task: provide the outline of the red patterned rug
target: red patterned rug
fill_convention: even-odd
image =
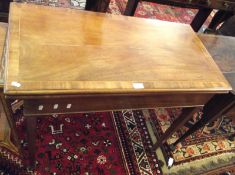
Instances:
[[[63,174],[78,175],[82,174],[87,175],[152,175],[162,174],[158,164],[158,160],[155,153],[151,151],[152,142],[143,118],[140,110],[134,113],[136,114],[125,112],[116,112],[110,113],[106,112],[98,113],[88,113],[68,115],[56,115],[38,118],[37,122],[36,161],[37,159],[36,170],[34,173],[44,175],[58,175]],[[21,121],[17,123],[21,137],[21,142],[24,149],[24,159],[27,160],[27,142],[26,137],[24,134],[26,129],[22,114],[18,112],[18,116]]]
[[[182,8],[172,6],[162,5],[162,4],[146,2],[140,1],[137,8],[135,15],[136,17],[149,18],[162,20],[167,21],[175,22],[186,23],[190,24],[198,10],[194,9]],[[111,0],[110,8],[110,12],[114,14],[123,14],[126,7],[127,0]]]
[[[92,175],[103,175],[107,174],[116,175],[122,174],[139,175],[153,175],[162,174],[159,161],[155,153],[151,151],[152,145],[151,135],[149,132],[149,128],[146,123],[151,121],[157,129],[157,135],[161,134],[168,128],[170,124],[180,113],[180,109],[167,109],[158,108],[146,110],[129,110],[114,112],[86,113],[67,115],[56,115],[45,117],[38,117],[37,124],[36,158],[37,162],[35,174],[51,175],[66,174],[81,175],[79,174]],[[225,138],[229,133],[233,133],[235,128],[234,121],[228,118],[224,118],[220,121],[217,121],[208,125],[200,131],[186,139],[186,141],[179,144],[176,150],[172,153],[168,148],[168,144],[172,143],[198,119],[200,115],[196,114],[189,123],[188,123],[179,131],[173,135],[173,136],[163,148],[169,157],[174,157],[175,165],[207,157],[214,159],[214,155],[222,154],[228,152],[235,152],[235,143]],[[25,121],[21,110],[16,111],[17,127],[21,136],[21,142],[24,152],[24,165],[27,165],[27,140],[25,135]],[[8,166],[13,173],[14,166],[25,170],[26,166],[22,167],[21,160],[17,157],[12,157],[10,162],[19,161],[20,165]],[[227,165],[234,161],[234,157],[229,160],[222,159],[219,165]],[[8,154],[8,162],[11,154]],[[213,169],[213,166],[207,169]]]

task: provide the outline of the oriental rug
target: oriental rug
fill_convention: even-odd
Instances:
[[[153,143],[151,137],[152,134],[147,125],[148,122],[154,123],[154,127],[158,127],[158,135],[164,132],[169,126],[172,121],[179,115],[181,110],[173,108],[169,109],[156,108],[147,110],[128,110],[113,112],[102,112],[86,113],[67,115],[56,115],[44,117],[39,117],[37,121],[37,139],[36,144],[37,148],[36,155],[37,162],[35,174],[55,175],[60,174],[83,174],[87,175],[122,174],[140,175],[145,174],[147,175],[152,174],[177,174],[174,165],[171,173],[165,173],[161,171],[159,160],[155,153],[151,151]],[[188,165],[187,162],[195,162],[199,160],[203,162],[206,158],[213,160],[217,159],[216,155],[222,155],[227,152],[235,153],[234,143],[225,138],[221,139],[234,131],[234,124],[231,119],[225,118],[216,124],[210,124],[190,137],[184,142],[179,144],[178,148],[172,152],[168,148],[169,144],[175,141],[178,136],[187,130],[194,122],[200,118],[200,113],[194,115],[191,121],[173,136],[163,148],[169,157],[173,157],[175,162],[176,168],[178,171],[177,164],[181,167],[186,167],[186,170],[179,170],[179,174],[186,174],[200,171],[197,169],[187,169]],[[17,126],[24,152],[23,163],[19,157],[8,157],[12,154],[8,154],[7,160],[18,162],[17,166],[24,170],[26,169],[27,161],[27,146],[25,120],[21,109],[16,111],[15,115],[17,122]],[[215,164],[204,167],[200,172],[206,172],[220,166],[229,165],[235,159],[233,155],[233,159],[226,159],[223,157]],[[9,169],[13,170],[15,165],[8,165]]]
[[[57,115],[40,117],[37,119],[36,150],[36,169],[34,174],[51,175],[58,175],[62,174],[77,175],[83,174],[84,175],[157,175],[162,174],[158,164],[158,160],[155,153],[151,151],[152,142],[149,133],[139,128],[139,124],[147,130],[142,114],[137,119],[132,112],[130,115],[128,112],[123,111],[121,112],[103,112],[85,113],[66,115]],[[23,149],[25,164],[27,166],[28,161],[27,140],[25,134],[26,132],[24,116],[18,111],[17,113],[19,122],[17,124]]]
[[[175,22],[185,23],[190,24],[196,14],[198,10],[194,9],[176,7],[172,6],[164,5],[156,3],[152,3],[148,2],[140,1],[137,8],[134,16],[144,18],[148,18],[161,20]],[[114,14],[123,14],[125,10],[127,2],[127,0],[111,0],[110,6],[110,12]]]
[[[166,152],[168,157],[173,157],[174,159],[175,165],[182,163],[189,162],[193,160],[196,160],[224,153],[231,153],[235,152],[235,141],[228,140],[228,136],[235,132],[235,120],[224,116],[217,120],[207,125],[203,128],[191,135],[182,142],[177,145],[174,151],[169,150],[169,145],[173,143],[186,131],[202,117],[200,112],[195,114],[189,122],[183,127],[172,135],[170,139],[168,139],[166,144],[162,147]],[[181,109],[165,108],[167,109],[161,108],[152,109],[148,110],[147,114],[149,115],[149,119],[155,128],[158,136],[161,136],[169,127],[174,120],[178,117],[181,112]]]

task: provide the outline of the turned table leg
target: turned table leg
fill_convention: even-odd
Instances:
[[[227,112],[235,103],[235,97],[233,94],[229,93],[230,94],[215,95],[204,107],[203,111],[203,115],[201,119],[186,132],[173,144],[170,146],[172,150],[176,148],[175,147],[178,143],[182,141],[187,137],[192,134],[196,131],[205,126],[206,124],[211,122],[215,120],[223,115],[227,113]]]
[[[153,150],[155,150],[159,147],[165,142],[166,142],[169,137],[176,131],[182,127],[193,115],[193,114],[199,110],[199,109],[195,107],[190,107],[192,108],[183,108],[181,115],[176,119],[175,120],[162,136],[160,137],[159,138],[155,144],[153,146]]]
[[[27,133],[28,144],[29,158],[30,168],[33,169],[35,168],[35,154],[36,148],[35,144],[36,134],[36,117],[34,116],[28,116],[26,117]]]

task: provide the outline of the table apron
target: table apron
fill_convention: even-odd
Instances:
[[[131,95],[131,96],[126,95],[120,96],[86,96],[74,97],[68,98],[68,96],[59,98],[54,97],[48,98],[37,98],[24,99],[24,116],[39,115],[45,115],[52,114],[84,112],[99,111],[121,110],[126,109],[139,109],[161,107],[184,107],[203,106],[214,94],[157,94],[159,95],[135,96]]]

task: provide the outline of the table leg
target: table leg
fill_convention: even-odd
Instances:
[[[139,2],[139,0],[128,0],[127,5],[125,10],[124,15],[129,16],[134,16],[135,12]]]
[[[21,148],[19,140],[17,133],[16,127],[16,123],[13,113],[11,105],[11,101],[10,100],[5,98],[4,94],[2,94],[0,95],[2,106],[3,104],[3,109],[6,115],[7,119],[8,122],[11,130],[13,141],[14,145],[18,148],[19,153],[21,153]]]
[[[198,13],[196,15],[191,23],[191,26],[195,32],[198,32],[201,27],[206,20],[207,18],[210,14],[212,10],[213,9],[199,9]]]
[[[104,12],[104,14],[107,10],[109,6],[110,0],[87,0],[86,3],[85,10],[100,12]]]
[[[181,115],[176,119],[175,120],[171,125],[161,137],[160,136],[158,140],[153,146],[153,150],[155,150],[159,147],[165,142],[166,142],[169,137],[176,131],[180,128],[192,117],[194,113],[198,111],[199,109],[195,107],[190,107],[192,108],[183,108]]]
[[[173,144],[170,146],[172,150],[174,150],[176,145],[187,137],[207,124],[215,120],[225,114],[235,103],[235,99],[233,94],[224,94],[220,95],[217,95],[212,98],[205,106],[203,110],[203,115],[201,119],[186,132]]]
[[[27,133],[28,144],[29,158],[30,168],[33,169],[35,168],[35,154],[36,148],[35,144],[36,132],[36,118],[35,116],[31,117],[33,116],[28,116],[26,117]]]

